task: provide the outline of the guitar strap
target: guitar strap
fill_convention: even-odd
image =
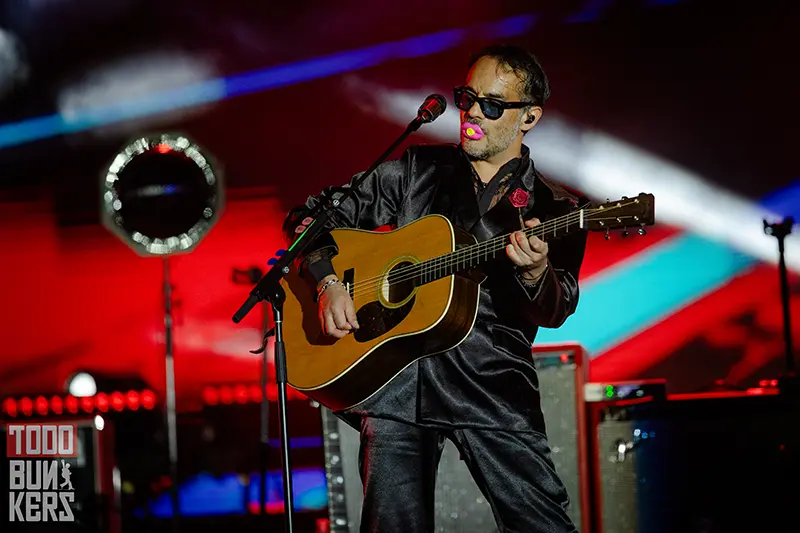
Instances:
[[[482,191],[479,191],[478,202],[480,214],[482,217],[491,209],[491,203],[502,183],[502,177],[497,176],[482,188]],[[513,184],[514,179],[516,176],[516,172],[515,175],[510,178],[509,189]],[[471,174],[475,174],[474,169]]]

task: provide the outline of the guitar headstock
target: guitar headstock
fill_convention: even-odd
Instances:
[[[628,236],[628,230],[636,228],[641,236],[646,234],[644,227],[655,224],[654,201],[654,194],[641,193],[637,196],[632,198],[624,197],[616,201],[610,201],[588,209],[585,218],[586,228],[590,231],[604,231],[608,240],[610,230],[623,229],[622,237]]]

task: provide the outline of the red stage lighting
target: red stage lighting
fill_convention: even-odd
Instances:
[[[43,416],[47,415],[49,408],[48,401],[43,395],[37,398],[35,403],[36,411],[39,415]]]
[[[63,414],[63,405],[64,403],[61,397],[57,396],[53,396],[50,401],[50,407],[54,414],[59,415]]]
[[[132,390],[127,392],[126,399],[126,404],[127,408],[134,411],[139,409],[140,405],[140,398],[138,392]]]
[[[109,401],[108,396],[104,393],[98,393],[95,397],[95,404],[98,410],[102,412],[108,412],[109,406]]]
[[[205,404],[210,405],[217,405],[219,402],[219,395],[217,391],[214,387],[208,386],[203,389],[202,397]]]
[[[31,399],[27,397],[23,397],[19,402],[19,409],[27,416],[31,416],[33,411],[33,403]]]
[[[84,397],[80,398],[80,404],[83,411],[87,413],[91,413],[94,409],[94,404],[93,397]]]
[[[11,398],[7,398],[3,404],[3,412],[12,417],[17,417],[17,402]]]
[[[249,394],[251,402],[259,403],[263,400],[263,395],[260,387],[254,384],[249,387]]]
[[[220,403],[228,405],[233,403],[233,392],[231,388],[227,386],[222,386],[219,390]]]
[[[72,414],[76,414],[78,410],[78,399],[70,394],[66,399],[65,402],[66,409]]]
[[[248,391],[246,386],[239,384],[234,387],[234,396],[237,402],[241,404],[244,404],[248,402]]]
[[[124,399],[122,393],[118,391],[111,393],[111,405],[114,410],[118,411],[122,411],[124,407]]]
[[[152,391],[148,390],[143,390],[140,396],[141,406],[148,410],[151,410],[155,408],[155,402],[156,400],[155,395]]]

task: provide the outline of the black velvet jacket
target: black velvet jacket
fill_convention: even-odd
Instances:
[[[576,309],[579,294],[578,277],[586,245],[586,233],[582,231],[549,242],[549,268],[538,284],[532,287],[523,283],[507,256],[482,266],[487,278],[481,286],[478,314],[473,330],[461,344],[447,352],[423,358],[408,367],[377,393],[349,411],[337,414],[355,427],[359,427],[358,415],[379,416],[427,426],[451,428],[492,428],[516,431],[545,431],[539,400],[537,376],[531,360],[531,347],[539,327],[558,328]],[[525,146],[503,198],[490,208],[486,201],[479,202],[473,183],[473,170],[464,152],[457,145],[417,145],[406,150],[401,158],[386,162],[361,185],[353,200],[344,203],[342,216],[335,226],[372,230],[385,225],[403,226],[427,214],[441,214],[482,241],[520,229],[520,215],[526,220],[536,217],[543,221],[569,213],[586,200],[542,179],[534,165]],[[325,256],[337,252],[331,235],[324,235],[308,249],[298,266],[311,284],[333,271]],[[319,203],[322,196],[337,196],[341,190],[330,188],[290,211],[285,221],[284,231],[288,241],[296,238],[295,230]],[[527,207],[520,209],[513,206],[508,197],[520,187],[530,194]]]

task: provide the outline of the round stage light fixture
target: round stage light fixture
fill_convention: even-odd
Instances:
[[[94,396],[97,392],[97,385],[93,376],[86,372],[78,372],[69,379],[66,387],[69,394],[77,398]]]
[[[137,139],[127,145],[115,158],[102,178],[101,193],[103,224],[140,255],[169,255],[191,251],[207,234],[219,218],[224,202],[223,178],[211,157],[184,134],[161,134]]]

